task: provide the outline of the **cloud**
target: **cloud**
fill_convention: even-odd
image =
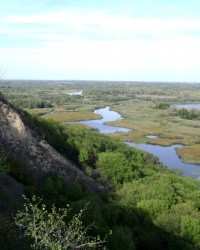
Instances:
[[[136,18],[130,15],[125,15],[121,13],[103,9],[97,10],[92,10],[76,8],[62,9],[64,10],[48,11],[38,14],[2,15],[0,18],[1,25],[0,32],[1,44],[5,45],[0,49],[1,59],[5,64],[8,69],[10,62],[14,62],[12,68],[21,69],[23,73],[30,72],[32,68],[43,74],[49,72],[53,72],[63,78],[67,74],[75,79],[96,76],[107,79],[112,77],[116,79],[128,78],[134,80],[134,76],[143,79],[149,80],[148,76],[171,73],[173,75],[184,75],[189,68],[191,73],[193,69],[200,63],[199,39],[200,21],[195,19],[186,20],[178,18],[169,19],[153,18]]]
[[[166,20],[150,18],[132,18],[121,15],[111,15],[110,12],[101,10],[91,11],[79,9],[67,9],[65,10],[35,15],[6,16],[0,20],[6,27],[8,31],[5,30],[0,32],[13,33],[22,33],[27,36],[44,39],[49,39],[53,36],[57,39],[61,38],[64,36],[72,35],[75,37],[85,37],[85,39],[101,39],[108,40],[112,39],[114,40],[119,39],[123,40],[132,39],[164,39],[168,37],[174,38],[182,36],[186,36],[190,33],[197,34],[200,30],[200,21],[194,20]],[[25,23],[27,27],[24,27]]]

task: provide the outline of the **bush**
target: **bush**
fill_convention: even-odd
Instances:
[[[101,241],[99,237],[96,238],[88,236],[88,233],[94,225],[89,225],[88,227],[84,227],[81,220],[82,215],[86,208],[86,207],[73,217],[70,221],[66,223],[67,216],[69,211],[69,207],[60,209],[57,209],[53,204],[50,212],[48,212],[45,205],[41,203],[41,199],[34,196],[31,201],[24,196],[26,202],[24,205],[25,210],[18,212],[15,218],[15,223],[22,231],[24,235],[32,240],[31,248],[36,249],[49,249],[53,250],[70,249],[87,249],[97,247],[100,249],[105,242],[105,240]]]

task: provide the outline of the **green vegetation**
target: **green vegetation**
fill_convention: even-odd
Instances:
[[[184,108],[178,111],[178,112],[180,116],[182,119],[195,120],[199,120],[200,115],[199,112],[198,112],[195,110],[189,110]]]
[[[157,109],[166,109],[170,107],[170,104],[166,103],[157,103],[156,106]]]
[[[113,109],[119,112],[126,119],[111,123],[135,129],[127,134],[119,133],[109,136],[100,134],[92,129],[86,129],[75,124],[62,124],[53,120],[47,120],[38,115],[23,111],[25,121],[56,149],[70,160],[77,164],[79,168],[104,187],[105,191],[99,194],[89,191],[81,183],[65,183],[55,175],[48,174],[39,180],[33,178],[23,163],[9,156],[0,159],[0,168],[4,174],[0,182],[3,187],[0,192],[0,249],[29,249],[34,242],[24,235],[13,223],[13,216],[19,215],[24,222],[23,200],[16,200],[9,189],[9,178],[12,178],[23,186],[23,193],[31,200],[33,196],[42,197],[46,213],[51,215],[52,211],[65,210],[68,203],[71,207],[64,221],[68,223],[89,203],[81,220],[83,227],[87,228],[88,224],[96,226],[87,232],[90,237],[104,239],[112,230],[112,235],[107,236],[105,248],[112,250],[133,249],[147,250],[174,250],[178,249],[193,250],[200,250],[200,185],[198,181],[188,177],[184,179],[179,171],[168,169],[158,162],[157,158],[145,152],[129,147],[120,140],[146,141],[150,143],[168,144],[179,143],[188,144],[187,153],[194,152],[193,158],[199,155],[199,150],[193,150],[199,148],[200,132],[198,121],[184,119],[180,117],[176,108],[170,108],[162,109],[156,108],[156,103],[169,104],[193,102],[200,101],[199,96],[200,86],[196,84],[188,85],[174,84],[166,84],[114,83],[104,83],[100,84],[88,82],[80,83],[74,82],[66,84],[62,82],[55,86],[48,83],[49,90],[44,93],[45,82],[32,89],[33,84],[28,84],[31,93],[43,97],[45,101],[50,100],[54,107],[44,112],[55,112],[62,116],[62,112],[73,110],[78,114],[86,111],[91,113],[95,108],[109,105]],[[26,83],[23,81],[23,88],[11,83],[0,83],[7,97],[11,96],[11,90],[15,85],[19,96],[25,89]],[[64,102],[68,96],[64,93],[82,89],[85,95],[81,97],[71,97],[70,101]],[[156,140],[144,137],[148,134],[155,134],[160,136]],[[60,98],[58,103],[55,98]]]
[[[10,169],[10,165],[8,164],[8,160],[6,156],[3,154],[1,155],[0,156],[0,176],[4,176],[8,173]]]
[[[1,91],[0,92],[0,100],[3,100],[4,98],[4,97]]]
[[[194,146],[200,141],[200,136],[199,115],[197,110],[193,111],[186,111],[191,114],[182,115],[188,119],[182,119],[176,104],[200,103],[200,85],[196,83],[192,84],[183,83],[158,83],[124,82],[66,81],[0,81],[0,88],[6,99],[14,105],[23,108],[32,113],[36,113],[40,115],[46,115],[46,118],[61,121],[76,121],[88,119],[98,119],[93,112],[96,108],[108,106],[122,115],[124,119],[110,123],[113,125],[126,127],[134,130],[126,134],[122,133],[118,133],[111,136],[135,142],[141,142],[153,144],[164,145],[181,144],[189,147]],[[183,154],[187,151],[179,150],[179,156],[183,159],[195,163],[200,163],[198,154],[193,154],[190,158]],[[31,103],[46,103],[52,106],[49,108],[37,108],[29,107],[28,101]],[[82,90],[83,95],[69,95],[68,93],[76,92]],[[158,135],[158,139],[146,138],[150,134]]]
[[[30,245],[34,249],[48,249],[52,250],[71,249],[93,249],[97,246],[100,250],[101,245],[106,243],[104,241],[100,241],[100,239],[88,236],[87,234],[89,230],[91,230],[93,226],[91,225],[85,228],[82,223],[81,219],[83,215],[85,208],[79,212],[79,214],[73,216],[70,222],[65,223],[69,212],[69,208],[57,209],[54,204],[52,205],[51,212],[48,212],[45,204],[41,204],[42,200],[33,196],[31,201],[25,197],[26,202],[24,205],[24,211],[18,212],[15,218],[15,224],[21,229],[23,233],[22,237],[26,236],[31,239],[33,243]]]
[[[88,120],[96,119],[100,119],[101,117],[100,115],[85,111],[81,111],[83,112],[61,112],[53,114],[47,114],[43,116],[43,118],[48,119],[52,119],[56,121],[63,122],[69,122],[73,121],[73,122],[77,121]]]
[[[164,167],[151,155],[130,147],[117,139],[111,138],[94,131],[77,127],[74,125],[62,125],[54,121],[47,121],[37,116],[33,116],[32,121],[27,113],[27,116],[34,127],[40,129],[40,133],[45,137],[59,150],[97,181],[106,187],[107,193],[97,194],[90,192],[83,186],[77,183],[67,184],[64,183],[54,175],[48,175],[39,182],[33,180],[26,183],[26,195],[30,198],[35,195],[42,197],[48,211],[51,213],[52,204],[54,203],[56,208],[64,209],[68,203],[72,208],[69,213],[69,220],[90,202],[83,216],[83,225],[86,227],[93,224],[97,227],[87,233],[92,237],[99,237],[104,238],[112,230],[112,235],[107,238],[107,249],[199,249],[200,245],[199,237],[200,223],[200,205],[199,182],[191,178],[184,178],[176,174]],[[32,240],[29,244],[33,244]],[[18,213],[23,215],[23,212]]]

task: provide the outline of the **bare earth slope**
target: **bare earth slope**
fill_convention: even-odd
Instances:
[[[98,185],[83,172],[68,160],[61,155],[55,150],[45,141],[39,137],[36,133],[24,124],[19,113],[10,106],[4,102],[0,101],[0,150],[10,154],[18,159],[22,160],[25,164],[27,166],[27,170],[31,172],[36,178],[40,177],[46,173],[51,172],[57,173],[64,181],[68,183],[76,181],[82,183],[87,186],[91,190],[97,191],[101,189]]]

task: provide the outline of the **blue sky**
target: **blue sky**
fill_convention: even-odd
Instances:
[[[123,0],[57,0],[10,0],[8,1],[0,1],[0,67],[7,71],[3,79],[36,79],[91,80],[148,81],[179,81],[200,82],[200,0]]]

